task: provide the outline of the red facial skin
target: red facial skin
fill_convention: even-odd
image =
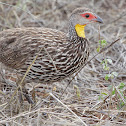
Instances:
[[[90,13],[83,13],[85,14],[80,14],[81,16],[85,18],[90,20],[91,22],[92,19],[96,19],[98,18],[94,15]],[[86,16],[89,15],[89,17]]]

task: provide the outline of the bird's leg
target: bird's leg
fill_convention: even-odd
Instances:
[[[19,90],[21,91],[19,95],[19,99],[21,103],[23,100],[23,95],[24,95],[26,99],[29,103],[30,104],[34,104],[34,101],[32,100],[32,96],[30,95],[25,87],[21,88],[23,89],[20,88]]]
[[[3,82],[9,85],[11,85],[11,86],[16,88],[17,87],[19,91],[19,101],[22,102],[23,101],[23,97],[22,96],[24,95],[27,101],[31,104],[33,104],[34,103],[30,95],[25,87],[26,82],[25,84],[25,82],[21,83],[22,77],[23,76],[17,75],[19,74],[15,72],[17,71],[9,70],[4,66],[0,64],[0,82]]]
[[[25,88],[25,84],[27,83],[23,82],[21,85],[20,81],[21,83],[21,79],[22,78],[18,77],[18,82],[17,83],[19,87],[20,92],[19,97],[20,102],[24,101],[23,100],[23,95],[24,95],[26,99],[29,103],[29,104],[33,104],[35,102],[32,100],[32,96],[27,92],[29,91]]]
[[[32,97],[28,92],[26,88],[23,88],[22,90],[23,94],[28,102],[30,103],[28,104],[34,104],[34,100],[33,102]]]

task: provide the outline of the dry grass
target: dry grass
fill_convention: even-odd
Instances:
[[[25,125],[34,126],[75,126],[88,125],[95,126],[93,125],[106,126],[119,126],[117,125],[126,126],[126,99],[122,95],[119,90],[118,85],[122,82],[126,84],[126,45],[123,43],[126,43],[126,4],[125,0],[83,0],[31,0],[33,1],[27,0],[9,0],[7,3],[5,0],[1,0],[1,1],[13,6],[4,5],[0,2],[0,30],[16,27],[26,27],[30,26],[41,27],[46,27],[58,29],[62,31],[67,32],[67,20],[72,10],[76,8],[85,6],[95,11],[99,16],[103,18],[104,22],[100,29],[100,33],[99,32],[99,25],[94,26],[94,24],[86,28],[86,34],[90,41],[92,46],[90,58],[97,53],[96,50],[98,46],[99,36],[100,35],[100,39],[105,39],[109,43],[119,38],[121,38],[119,42],[115,44],[109,49],[103,53],[99,55],[94,59],[83,69],[79,73],[68,87],[64,94],[62,95],[62,92],[65,88],[71,79],[72,78],[68,78],[61,82],[56,83],[49,85],[37,84],[40,86],[35,89],[36,99],[36,104],[31,106],[25,101],[21,104],[19,101],[18,92],[14,97],[14,98],[9,105],[5,107],[5,104],[9,102],[9,100],[16,89],[16,87],[2,83],[0,83],[0,125],[15,126],[27,126]],[[107,65],[111,68],[108,71],[104,70],[101,62],[106,58],[111,59],[112,63]],[[118,76],[113,79],[105,80],[105,75],[114,71],[118,72]],[[46,92],[51,92],[57,97],[61,96],[61,101],[52,96],[50,97]],[[111,91],[110,86],[111,84],[115,89],[115,93],[113,96]],[[125,89],[126,89],[125,85],[122,92],[124,96],[126,96]],[[33,88],[32,84],[29,84],[29,90]],[[77,94],[80,90],[80,97],[77,96]],[[123,100],[123,106],[120,106]],[[99,100],[99,96],[102,98]],[[70,112],[74,112],[74,114]]]

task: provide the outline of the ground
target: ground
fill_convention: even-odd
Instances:
[[[0,31],[10,28],[21,27],[46,27],[56,29],[67,32],[68,24],[67,24],[69,16],[73,9],[80,7],[87,7],[91,9],[103,19],[104,24],[98,25],[92,25],[86,28],[86,37],[90,40],[91,46],[91,51],[90,55],[89,60],[98,53],[98,50],[107,45],[107,46],[111,43],[120,38],[121,39],[105,51],[99,54],[95,57],[73,78],[66,78],[64,81],[46,85],[40,84],[35,90],[36,100],[36,104],[31,105],[24,99],[23,103],[19,103],[19,94],[16,90],[16,87],[14,87],[5,83],[0,82],[0,125],[5,126],[28,126],[26,125],[33,126],[80,126],[84,125],[97,126],[125,126],[126,124],[126,80],[126,12],[125,10],[126,6],[126,0],[71,0],[12,0],[7,1],[1,0],[0,5]],[[27,88],[33,90],[33,86]],[[99,40],[104,40],[106,41],[101,41],[99,45]],[[64,91],[67,86],[67,88],[64,93]],[[11,97],[13,99],[10,101]],[[60,98],[58,97],[63,96]]]

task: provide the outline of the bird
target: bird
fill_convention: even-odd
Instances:
[[[70,76],[82,68],[85,64],[88,59],[90,50],[90,44],[85,34],[85,28],[88,24],[95,23],[103,23],[103,22],[102,18],[101,18],[89,9],[84,7],[74,9],[70,16],[68,22],[68,32],[66,33],[59,31],[55,29],[40,27],[13,28],[11,29],[4,30],[0,32],[0,61],[5,67],[5,79],[11,81],[11,82],[15,81],[17,83],[21,77],[22,78],[25,74],[29,66],[31,65],[31,67],[28,72],[26,76],[24,81],[27,82],[46,83],[46,84],[55,82],[60,81]]]

